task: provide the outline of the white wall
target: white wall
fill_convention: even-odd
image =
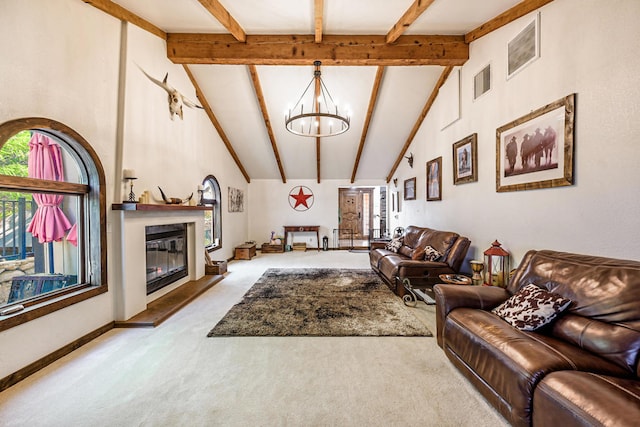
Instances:
[[[640,27],[636,24],[640,14],[640,3],[636,0],[618,0],[604,3],[596,0],[564,0],[551,3],[541,8],[541,57],[511,79],[506,81],[506,44],[536,16],[530,14],[470,44],[470,59],[461,69],[461,119],[444,130],[440,130],[438,103],[427,117],[410,148],[415,157],[414,169],[409,169],[404,161],[396,174],[399,184],[408,177],[417,176],[417,201],[405,201],[397,225],[415,224],[456,231],[471,238],[472,244],[468,258],[482,258],[482,253],[497,238],[512,255],[512,266],[516,265],[528,249],[550,249],[640,260],[640,170],[637,165],[640,157],[640,112],[638,101],[640,94]],[[574,186],[504,193],[496,193],[496,128],[571,93],[576,93]],[[473,133],[478,133],[478,182],[453,186],[452,144]],[[443,156],[443,201],[425,202],[426,161]],[[492,67],[492,90],[473,102],[473,76],[489,63]]]
[[[272,231],[283,236],[283,227],[291,225],[320,225],[320,239],[326,235],[329,239],[330,248],[333,244],[333,230],[338,228],[338,189],[352,186],[349,180],[322,180],[319,185],[316,180],[290,180],[283,184],[281,180],[252,180],[249,190],[249,210],[251,214],[249,220],[249,238],[256,241],[258,245],[268,242]],[[295,187],[300,185],[308,187],[314,193],[314,202],[310,209],[303,211],[296,211],[289,205],[289,192]],[[295,241],[304,241],[313,248],[316,244],[315,234],[302,234],[294,235]],[[357,186],[378,186],[385,185],[384,181],[358,181]]]
[[[75,130],[91,144],[100,159],[106,175],[108,280],[109,292],[0,333],[0,379],[10,374],[96,329],[114,320],[115,281],[120,269],[118,213],[110,210],[111,203],[118,202],[124,187],[120,177],[117,130],[121,27],[120,21],[79,0],[1,0],[0,5],[0,78],[4,92],[0,100],[0,123],[23,117],[46,117],[63,123]],[[217,177],[225,198],[227,186],[248,190],[247,184],[203,111],[187,110],[183,121],[169,119],[165,92],[146,79],[134,64],[139,63],[150,73],[161,78],[169,71],[169,82],[195,101],[194,90],[184,70],[168,61],[164,42],[129,24],[126,31],[126,85],[124,104],[124,131],[122,141],[122,167],[136,169],[139,178],[134,186],[137,193],[144,189],[155,190],[154,195],[159,198],[156,186],[160,185],[172,197],[187,197],[209,173]],[[234,245],[247,239],[247,211],[241,214],[223,214],[223,248],[213,254],[216,259],[231,258]]]

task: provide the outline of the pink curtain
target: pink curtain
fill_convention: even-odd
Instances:
[[[63,239],[67,231],[73,227],[60,207],[64,196],[55,194],[34,193],[33,197],[38,207],[27,229],[33,236],[38,238],[40,243],[59,241]],[[28,170],[29,177],[49,180],[64,181],[61,149],[59,145],[45,135],[35,132],[29,143]]]

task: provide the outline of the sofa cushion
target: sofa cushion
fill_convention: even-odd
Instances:
[[[529,331],[533,331],[551,322],[563,311],[571,304],[571,301],[559,295],[544,290],[533,284],[530,284],[525,286],[500,305],[491,311],[500,317],[508,323],[520,330]]]
[[[404,244],[412,248],[415,248],[421,245],[419,243],[424,234],[430,231],[430,229],[421,227],[413,226],[408,226],[405,231],[404,238]]]
[[[403,238],[401,237],[397,237],[399,238],[394,238],[386,245],[386,249],[392,252],[397,253],[402,246],[403,244]]]
[[[554,336],[586,350],[603,356],[624,368],[630,373],[636,373],[636,359],[640,350],[640,332],[621,326],[566,313],[553,323],[549,332]]]
[[[411,258],[413,254],[414,250],[415,249],[406,245],[403,245],[399,248],[398,253],[398,254],[402,255],[408,258]]]
[[[443,255],[436,249],[429,245],[425,247],[424,254],[424,259],[428,261],[440,261]]]
[[[505,322],[489,311],[467,308],[456,308],[449,313],[443,325],[444,349],[447,356],[467,377],[479,379],[473,383],[482,391],[493,390],[484,396],[496,394],[508,402],[507,413],[502,412],[507,418],[509,422],[515,425],[530,424],[533,394],[537,384],[547,373],[563,370],[576,370],[597,372],[609,375],[625,375],[625,371],[620,367],[594,354],[556,338],[535,332],[527,332],[506,326]]]
[[[549,426],[554,425],[568,426],[581,425],[594,425],[623,427],[637,426],[640,419],[640,382],[636,379],[621,378],[599,375],[593,373],[569,371],[562,371],[548,374],[535,389],[533,404],[533,425]]]
[[[418,245],[424,247],[431,246],[439,252],[446,258],[451,248],[458,238],[458,234],[453,232],[433,230],[428,230],[422,236]]]
[[[528,251],[509,284],[508,290],[513,294],[524,284],[533,283],[552,292],[559,294],[573,302],[565,313],[584,317],[588,322],[593,321],[592,327],[584,328],[573,342],[579,342],[580,346],[616,363],[629,363],[629,367],[633,372],[640,373],[640,303],[640,265],[638,261],[625,260],[547,250],[540,251]],[[616,333],[595,326],[603,323],[614,325]],[[574,336],[578,333],[572,330]],[[619,352],[624,349],[624,354]]]

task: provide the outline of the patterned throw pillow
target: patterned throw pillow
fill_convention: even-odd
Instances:
[[[403,238],[401,237],[399,238],[394,238],[386,245],[386,249],[395,253],[397,253],[403,243]]]
[[[563,311],[571,305],[571,300],[565,298],[560,295],[546,291],[533,284],[530,284],[525,286],[500,305],[491,311],[500,317],[508,323],[520,330],[527,331],[533,331],[551,322]]]
[[[443,256],[441,253],[431,246],[426,246],[425,250],[424,251],[424,259],[428,261],[438,261]]]

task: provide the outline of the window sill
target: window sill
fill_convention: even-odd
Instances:
[[[0,332],[18,326],[75,304],[89,299],[93,297],[107,292],[107,286],[87,286],[81,288],[62,295],[54,296],[34,304],[25,306],[25,308],[15,313],[0,317]],[[4,308],[12,307],[10,304]]]

